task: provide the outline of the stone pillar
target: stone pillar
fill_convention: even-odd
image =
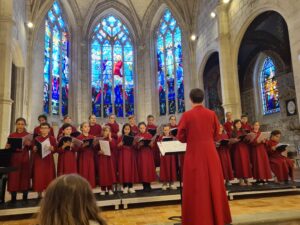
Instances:
[[[234,118],[239,118],[241,114],[241,104],[240,95],[239,80],[237,71],[238,70],[234,68],[237,67],[237,62],[233,62],[232,54],[231,49],[231,44],[229,28],[228,13],[228,8],[227,10],[228,5],[224,4],[220,4],[217,8],[218,27],[219,45],[219,51],[220,71],[221,79],[222,97],[223,107],[226,112],[230,112],[229,111],[233,113]]]
[[[13,5],[13,1],[0,0],[0,53],[1,51],[0,58],[0,118],[0,148],[3,148],[6,142],[6,139],[10,131],[11,113],[12,100],[11,99],[11,82],[12,60],[12,54],[11,50],[12,42],[12,34],[13,22],[12,17]]]

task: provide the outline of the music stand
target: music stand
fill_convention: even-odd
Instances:
[[[175,156],[176,164],[177,175],[179,179],[180,198],[180,204],[182,210],[182,183],[181,168],[181,164],[179,156],[184,154],[186,150],[186,149],[177,150],[166,148],[163,147],[160,142],[160,144],[158,144],[158,146],[160,150],[162,155],[173,155]],[[179,219],[180,221],[182,217],[180,216],[173,216],[168,218],[170,220],[174,220]],[[166,142],[161,142],[163,143],[169,143],[174,141],[168,141]],[[179,143],[183,146],[187,144],[181,143]],[[177,143],[179,142],[177,141],[176,141]],[[186,148],[185,146],[184,148]]]
[[[0,149],[0,204],[5,202],[5,193],[6,189],[7,177],[8,173],[9,173],[16,170],[16,168],[10,167],[11,158],[12,154],[12,150],[8,149]]]

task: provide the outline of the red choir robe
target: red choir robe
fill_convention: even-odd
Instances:
[[[53,153],[56,151],[56,140],[54,136],[49,136],[49,135],[45,137],[39,136],[37,136],[33,142],[33,146],[35,146],[35,143],[38,142],[42,143],[44,141],[48,138],[49,138],[50,143],[55,149],[53,152],[44,158],[42,158],[41,154],[38,152],[34,152],[33,155],[33,190],[37,192],[41,192],[45,190],[51,182],[51,181],[55,179],[56,175],[55,170],[55,166],[54,162]]]
[[[92,188],[95,188],[96,184],[95,178],[95,174],[94,155],[94,148],[86,147],[80,147],[78,150],[78,173],[83,177],[88,180]],[[85,140],[92,139],[95,137],[91,135],[85,136],[82,134],[81,134],[76,138],[82,141]]]
[[[219,123],[217,117],[213,111],[207,109],[203,106],[199,105],[188,111],[183,114],[178,126],[178,130],[177,139],[182,142],[187,143],[187,149],[185,155],[183,187],[182,223],[182,225],[222,225],[231,223],[231,216],[228,201],[225,190],[224,181],[221,164],[215,146],[215,138],[217,137],[219,130]]]
[[[99,176],[99,186],[104,187],[111,187],[117,181],[116,177],[116,173],[114,165],[113,156],[114,155],[108,156],[102,154],[98,154],[98,159],[97,157],[98,162],[98,166],[97,169]],[[112,141],[109,142],[111,152],[116,151],[116,142],[113,138]],[[97,149],[97,151],[100,151],[100,147],[98,144]],[[102,140],[108,140],[108,138]]]
[[[142,182],[150,183],[156,180],[156,174],[154,161],[153,156],[153,149],[149,146],[144,146],[138,147],[138,141],[137,144],[137,165],[138,171],[139,181]],[[139,133],[136,137],[137,141],[141,138],[147,139],[151,139],[152,135],[148,133]]]
[[[251,178],[252,176],[251,166],[250,157],[250,150],[248,144],[247,145],[244,141],[240,141],[232,145],[233,157],[233,164],[235,175],[236,178],[240,179]],[[237,132],[237,137],[246,134],[241,130]]]
[[[251,132],[252,128],[250,124],[248,123],[242,123],[242,129],[248,133]]]
[[[34,128],[34,133],[33,131],[34,137],[41,135],[40,134],[40,126],[38,126]],[[51,126],[50,129],[49,135],[55,137],[53,128]]]
[[[267,145],[267,149],[269,156],[270,166],[272,171],[275,175],[277,178],[278,182],[282,182],[287,181],[289,176],[290,176],[292,180],[294,180],[294,176],[293,167],[294,169],[293,161],[290,159],[282,155],[281,152],[272,150],[271,148],[279,144],[279,143],[272,140],[269,140],[266,145]]]
[[[118,139],[119,125],[116,121],[115,123],[111,124],[113,123],[109,123],[105,124],[105,125],[110,127],[111,131],[111,134],[113,135],[111,135],[113,139],[117,140]]]
[[[132,125],[134,126],[131,126],[131,130],[134,136],[136,136],[139,132],[139,130],[137,126],[136,125]]]
[[[25,146],[21,149],[16,149],[15,153],[12,153],[10,165],[18,169],[17,171],[12,172],[8,174],[8,183],[7,190],[10,192],[21,192],[28,191],[30,187],[30,167],[29,152],[30,146]],[[29,133],[25,131],[21,133],[19,133],[15,132],[10,134],[8,138],[22,138],[29,134]]]
[[[138,176],[137,164],[136,157],[136,150],[134,145],[130,146],[126,146],[125,145],[118,147],[119,155],[118,167],[119,177],[119,182],[122,183],[136,183],[139,181]],[[118,138],[118,144],[122,142],[122,136]]]
[[[58,147],[57,150],[58,155],[59,153],[58,160],[57,171],[57,175],[60,176],[66,174],[78,173],[77,172],[77,162],[76,151],[78,150],[76,147],[68,148],[63,149],[62,147]]]
[[[160,152],[158,147],[156,143],[156,141],[153,147],[153,154],[155,166],[158,167],[160,166]],[[148,130],[149,129],[157,129],[157,126],[153,124],[148,124],[146,127],[147,132]]]
[[[231,135],[233,128],[233,121],[226,121],[223,125],[224,129],[229,136],[231,136]]]
[[[101,125],[97,124],[93,125],[94,126],[90,125],[90,130],[89,134],[96,137],[101,137],[102,131],[102,129]]]
[[[225,146],[221,146],[217,147],[217,149],[219,156],[222,168],[224,179],[228,181],[234,179],[233,171],[232,166],[231,158],[230,153],[230,146],[228,145],[223,145]],[[216,141],[218,142],[219,141],[229,139],[229,136],[225,133],[221,134],[219,134]]]
[[[257,180],[267,180],[272,178],[271,170],[267,153],[266,147],[264,143],[257,143],[257,139],[258,139],[261,133],[262,132],[256,132],[254,140],[250,143],[251,149],[251,158],[252,164],[253,178]]]
[[[160,181],[163,182],[174,182],[177,180],[176,165],[176,159],[175,155],[168,155],[162,156],[161,154],[160,159]],[[165,136],[160,136],[157,140],[157,142],[161,142]],[[172,137],[173,139],[173,135],[168,137]]]
[[[63,130],[61,126],[58,132],[57,139],[58,141],[63,135]],[[72,126],[72,133],[78,132],[77,131],[76,127]]]

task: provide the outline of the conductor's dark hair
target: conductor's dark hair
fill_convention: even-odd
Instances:
[[[47,121],[47,116],[42,114],[43,115],[39,115],[38,118],[38,120],[42,118],[46,121]]]
[[[64,125],[63,123],[62,130],[65,130],[66,128],[71,127],[72,129],[72,125],[68,123],[65,123]]]
[[[192,102],[195,103],[202,103],[204,99],[204,91],[202,89],[196,88],[194,90],[193,88],[190,92],[189,96]]]
[[[122,128],[122,135],[126,134],[125,133],[124,131],[126,126],[127,128],[127,125],[130,129],[129,135],[132,135],[132,129],[130,124],[129,123],[125,123]]]
[[[41,123],[40,126],[40,127],[47,126],[49,128],[50,128],[50,124],[46,122],[45,123]]]
[[[27,125],[26,120],[24,118],[20,117],[16,119],[15,123],[16,125],[19,121],[23,121],[25,125]]]
[[[142,124],[143,125],[146,127],[147,126],[145,122],[139,122],[138,125],[139,128]]]
[[[280,134],[281,136],[281,131],[279,130],[273,130],[271,133],[271,137],[274,136],[279,135]]]

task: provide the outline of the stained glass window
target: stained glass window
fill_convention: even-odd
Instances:
[[[44,95],[43,108],[45,113],[53,115],[64,115],[68,114],[68,101],[69,79],[70,74],[69,71],[69,57],[70,43],[68,30],[65,22],[62,16],[62,11],[57,1],[55,1],[51,9],[49,10],[45,20],[45,39],[44,62]]]
[[[267,57],[264,62],[263,65],[261,73],[260,81],[261,85],[261,95],[263,107],[263,111],[264,115],[280,112],[280,110],[279,93],[277,80],[275,75],[276,69],[272,59],[269,57]]]
[[[118,117],[127,117],[134,114],[134,51],[132,42],[128,28],[124,25],[120,19],[112,15],[109,15],[102,19],[94,28],[91,40],[90,52],[91,56],[91,76],[92,98],[92,112],[98,117],[106,117],[113,112]]]
[[[185,111],[184,94],[184,74],[182,62],[182,37],[181,30],[177,22],[173,16],[169,9],[166,9],[160,21],[160,24],[157,30],[156,48],[157,60],[157,76],[159,99],[159,107],[160,115],[172,114],[177,113],[181,113]]]

